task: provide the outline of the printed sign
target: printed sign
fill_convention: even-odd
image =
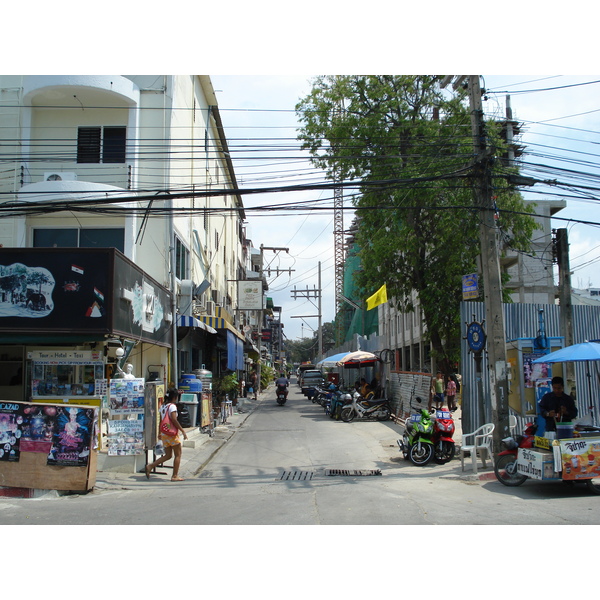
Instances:
[[[144,450],[144,423],[142,419],[136,420],[108,420],[108,435],[107,439],[108,455],[113,456],[119,456],[143,454]]]
[[[477,273],[473,273],[462,277],[462,286],[463,300],[474,299],[479,298],[478,277]]]
[[[137,378],[135,379],[114,379],[110,381],[109,400],[109,407],[111,415],[128,414],[144,414],[144,392],[145,378]]]
[[[262,281],[238,281],[238,308],[242,310],[262,310],[263,306],[263,296]]]
[[[22,405],[11,402],[0,402],[0,461],[18,462],[19,458],[23,419]]]
[[[594,477],[600,476],[600,438],[577,438],[579,439],[560,440],[560,445],[562,464],[562,478],[566,480],[588,479]]]
[[[95,421],[95,408],[82,408],[71,406],[58,406],[56,410],[55,424],[52,442],[52,446],[48,455],[47,464],[61,466],[87,466],[91,447],[94,441]]]

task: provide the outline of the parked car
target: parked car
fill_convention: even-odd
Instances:
[[[306,370],[302,375],[301,385],[301,389],[302,393],[310,399],[316,391],[316,386],[324,386],[324,378],[321,372],[317,370]]]

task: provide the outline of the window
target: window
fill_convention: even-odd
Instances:
[[[188,272],[189,256],[189,251],[178,237],[175,237],[176,262],[175,269],[175,273],[176,277],[180,280],[187,279]]]
[[[113,247],[124,253],[124,228],[74,228],[52,229],[38,228],[33,230],[33,247],[71,247],[94,248],[106,248]]]
[[[77,163],[125,163],[126,141],[126,127],[107,126],[105,127],[78,127],[77,154]]]

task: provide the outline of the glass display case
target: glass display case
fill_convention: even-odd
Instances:
[[[91,396],[96,395],[96,380],[104,380],[104,361],[101,353],[93,351],[32,351],[31,356],[31,389],[33,398],[73,397],[72,398]]]

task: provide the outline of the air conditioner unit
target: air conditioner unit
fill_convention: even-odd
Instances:
[[[44,175],[44,181],[74,181],[77,179],[77,175],[73,172],[45,172]]]
[[[204,314],[206,313],[206,308],[205,304],[202,300],[194,299],[192,303],[193,311],[193,315]]]
[[[208,316],[215,316],[216,311],[215,308],[216,306],[214,301],[207,301],[206,304],[206,312]]]

